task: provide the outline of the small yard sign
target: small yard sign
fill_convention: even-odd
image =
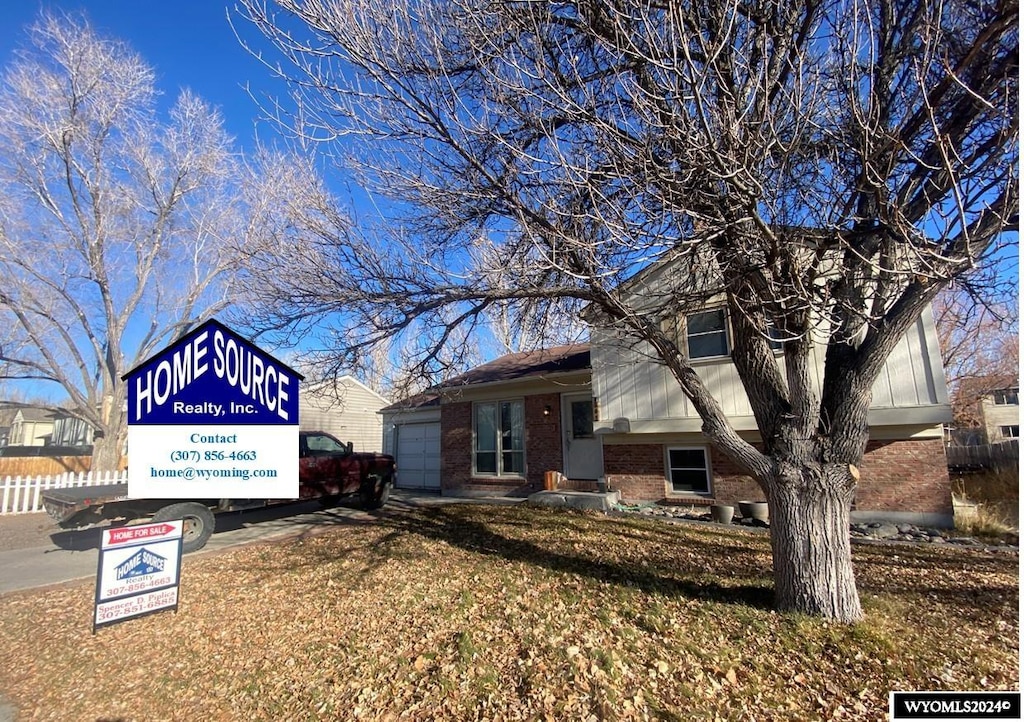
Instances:
[[[127,619],[167,609],[177,609],[182,543],[183,520],[172,520],[163,522],[107,529],[103,529],[97,576],[93,630]]]
[[[134,498],[214,498],[285,499],[298,497],[298,466],[299,382],[302,376],[215,320],[209,320],[125,375],[128,385],[128,494]]]

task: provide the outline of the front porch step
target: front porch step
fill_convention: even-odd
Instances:
[[[614,508],[620,500],[620,494],[617,490],[602,493],[594,491],[578,491],[561,489],[550,491],[541,491],[530,494],[527,498],[527,503],[543,506],[551,506],[608,511]]]

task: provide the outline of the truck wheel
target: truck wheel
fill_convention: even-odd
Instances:
[[[153,515],[153,521],[167,521],[179,519],[184,520],[183,529],[182,552],[186,554],[196,551],[204,547],[212,534],[215,526],[215,518],[213,512],[206,506],[192,502],[175,503],[161,508]]]
[[[392,486],[392,478],[389,476],[385,478],[378,476],[370,476],[362,484],[360,490],[360,496],[361,506],[365,509],[369,510],[378,509],[384,506],[389,498]]]
[[[336,507],[339,503],[341,499],[341,495],[337,494],[325,494],[317,498],[318,503],[322,509],[330,509]]]

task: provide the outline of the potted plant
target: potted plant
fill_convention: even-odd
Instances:
[[[769,517],[769,508],[767,502],[761,501],[740,501],[738,504],[741,516],[746,519],[751,519],[765,523],[768,523]]]
[[[725,524],[731,523],[734,515],[734,508],[732,505],[720,504],[711,505],[711,515],[714,522]]]

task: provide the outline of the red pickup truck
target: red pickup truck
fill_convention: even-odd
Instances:
[[[114,520],[136,521],[141,520],[164,521],[175,519],[184,519],[183,549],[185,553],[202,549],[214,531],[216,513],[290,502],[296,500],[234,499],[128,499],[127,483],[46,490],[42,494],[44,510],[64,528],[76,528]],[[318,499],[323,507],[329,507],[348,497],[357,497],[364,509],[381,508],[388,500],[394,479],[395,463],[392,456],[375,453],[354,452],[352,442],[344,443],[324,432],[299,431],[299,500]]]

